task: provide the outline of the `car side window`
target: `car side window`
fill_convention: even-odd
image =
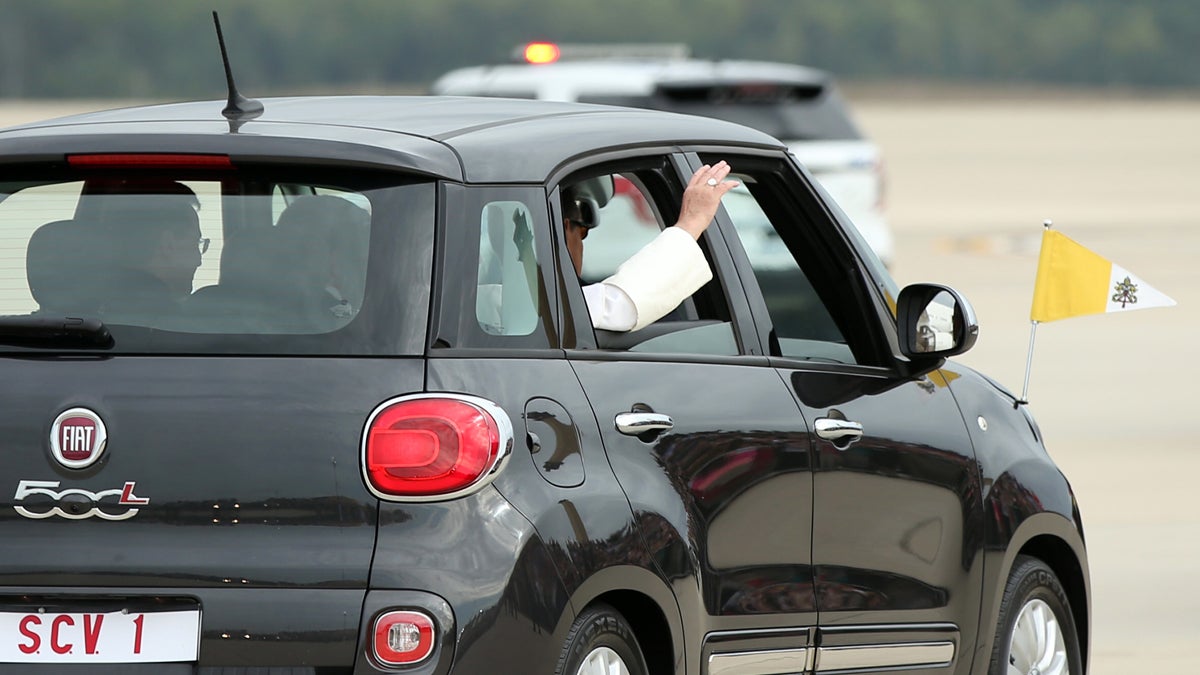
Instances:
[[[742,184],[725,195],[722,204],[750,264],[770,320],[769,351],[775,355],[816,362],[871,365],[877,361],[871,340],[875,333],[866,322],[862,277],[848,261],[857,261],[844,238],[840,238],[833,220],[820,207],[814,195],[808,204],[799,198],[784,164],[767,161],[728,159],[735,169],[731,176]]]
[[[617,167],[610,172],[575,175],[559,186],[563,194],[582,195],[584,221],[592,218],[587,212],[594,210],[594,223],[590,222],[583,245],[582,266],[579,281],[582,285],[599,284],[614,274],[623,263],[660,235],[677,217],[682,186],[674,183],[673,173],[661,164],[656,167]],[[709,282],[654,323],[632,332],[595,330],[597,346],[602,349],[634,352],[718,355],[737,355],[739,350],[726,298],[720,284],[715,280]],[[712,256],[706,234],[699,242],[712,269]]]
[[[596,200],[595,226],[589,229],[582,269],[581,280],[584,284],[600,282],[615,273],[622,263],[655,238],[663,228],[662,218],[657,212],[642,182],[635,173],[611,173],[612,194],[601,202]]]
[[[552,348],[558,344],[556,324],[558,303],[557,288],[546,282],[554,272],[548,230],[550,218],[545,189],[540,186],[468,186],[445,183],[444,213],[440,230],[436,264],[438,270],[437,309],[431,343],[434,348],[473,348],[519,350]]]
[[[742,185],[728,193],[723,202],[749,259],[769,312],[782,356],[853,363],[854,359],[844,337],[807,276],[748,187],[755,184],[753,176],[737,175]]]
[[[537,289],[537,260],[529,208],[520,201],[491,201],[484,205],[480,218],[479,239],[479,258],[477,268],[475,313],[479,326],[484,332],[494,335],[528,335],[536,329],[538,322]]]

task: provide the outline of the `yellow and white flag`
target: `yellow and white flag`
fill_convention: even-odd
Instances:
[[[1175,301],[1147,284],[1131,273],[1058,232],[1047,228],[1043,233],[1031,311],[1031,321],[1044,322],[1091,314],[1112,313],[1176,305]]]

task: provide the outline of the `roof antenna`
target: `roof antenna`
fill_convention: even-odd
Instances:
[[[223,60],[228,90],[228,104],[222,111],[223,116],[229,121],[230,133],[236,133],[244,123],[260,116],[264,110],[264,106],[260,101],[243,97],[236,89],[217,12],[215,9],[212,13]]]

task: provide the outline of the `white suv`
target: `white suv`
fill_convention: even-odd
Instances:
[[[717,61],[688,58],[686,47],[679,45],[570,46],[535,43],[517,52],[526,55],[520,63],[470,67],[447,72],[431,85],[432,94],[502,97],[585,102],[648,108],[719,118],[759,129],[783,141],[841,207],[884,263],[890,265],[893,254],[893,237],[883,211],[883,175],[880,149],[858,129],[828,72],[798,65],[756,61]]]

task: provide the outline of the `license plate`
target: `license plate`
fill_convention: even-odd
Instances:
[[[117,611],[105,613],[41,612],[32,613],[0,612],[0,663],[124,663],[196,661],[198,656],[200,628],[200,610],[154,612]]]

